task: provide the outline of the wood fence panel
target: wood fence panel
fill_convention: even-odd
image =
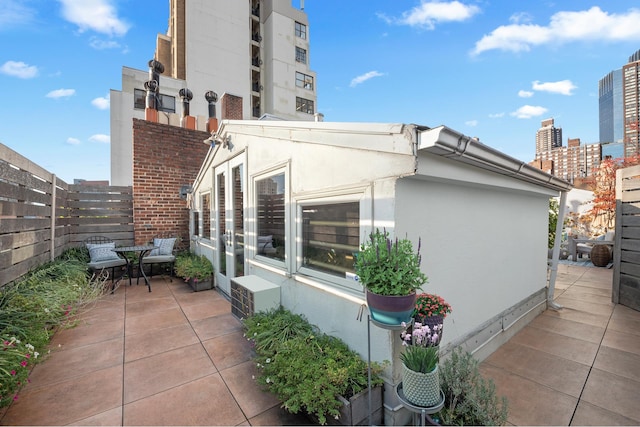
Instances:
[[[0,287],[12,282],[36,267],[57,257],[68,248],[81,245],[86,238],[98,234],[111,238],[118,244],[125,245],[134,243],[133,220],[133,193],[131,187],[114,186],[99,187],[95,186],[69,185],[53,174],[0,143],[0,237]]]
[[[616,173],[616,222],[614,252],[614,267],[612,301],[640,311],[640,202],[640,165],[627,168],[619,169]]]

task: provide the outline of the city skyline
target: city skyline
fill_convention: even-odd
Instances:
[[[599,142],[598,115],[598,81],[610,72],[621,67],[640,46],[640,12],[631,1],[584,6],[579,0],[545,5],[538,2],[424,1],[385,2],[377,0],[355,4],[329,0],[293,1],[294,7],[303,4],[309,19],[310,66],[317,74],[318,111],[329,121],[413,123],[434,127],[444,124],[526,163],[535,157],[535,136],[542,120],[553,117],[556,126],[563,129],[564,144],[570,138],[580,138],[583,144]],[[122,66],[144,70],[154,51],[156,34],[167,32],[168,3],[146,0],[56,0],[0,0],[0,35],[5,41],[0,61],[0,80],[7,99],[0,110],[0,141],[66,181],[109,179],[109,89],[119,89]]]

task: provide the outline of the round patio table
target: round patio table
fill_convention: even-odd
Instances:
[[[139,282],[140,275],[144,278],[145,283],[148,288],[149,292],[151,292],[151,288],[150,283],[144,271],[142,261],[144,257],[151,251],[158,248],[157,246],[149,245],[137,245],[133,246],[128,246],[118,247],[112,250],[127,261],[127,270],[131,275],[132,269],[132,263],[135,259],[136,253],[138,258],[138,270],[137,285]],[[132,253],[134,254],[130,259],[127,255]]]

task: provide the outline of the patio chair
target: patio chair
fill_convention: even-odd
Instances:
[[[607,231],[605,234],[594,239],[573,238],[570,235],[568,239],[569,243],[569,249],[572,260],[576,261],[578,257],[582,258],[582,255],[588,255],[591,259],[591,251],[595,245],[607,245],[611,249],[614,243],[614,231]]]
[[[169,277],[171,282],[174,275],[174,268],[176,256],[175,255],[175,244],[178,238],[174,237],[155,237],[151,243],[158,248],[151,251],[147,256],[143,257],[142,262],[143,265],[149,265],[150,270],[148,276],[153,278],[153,266],[156,265],[164,266],[169,268]]]
[[[115,249],[115,242],[107,237],[101,236],[92,236],[83,241],[89,252],[90,260],[87,265],[90,272],[93,274],[104,271],[108,272],[111,279],[113,291],[115,288],[115,273],[116,269],[121,269],[128,266],[127,260],[122,258],[111,249]],[[127,271],[128,278],[131,286],[131,274]]]

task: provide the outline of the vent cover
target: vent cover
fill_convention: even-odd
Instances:
[[[280,286],[254,275],[231,278],[230,284],[231,288],[231,311],[234,316],[239,319],[243,319],[251,316],[255,313],[280,307]]]

